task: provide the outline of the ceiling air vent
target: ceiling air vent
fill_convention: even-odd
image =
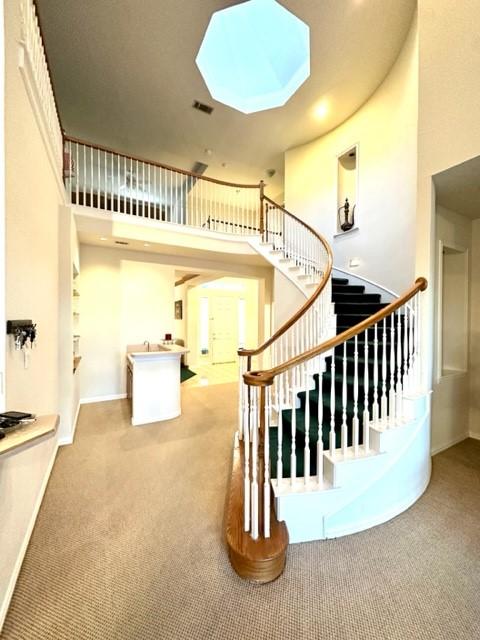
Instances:
[[[121,241],[117,240],[116,239],[115,244],[122,245],[127,245],[130,244],[126,241]]]
[[[213,112],[214,108],[208,105],[195,100],[193,104],[193,108],[203,112],[209,115]]]

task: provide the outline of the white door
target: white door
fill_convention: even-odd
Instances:
[[[236,361],[238,345],[238,302],[235,297],[219,296],[212,299],[210,323],[212,354],[212,363],[215,364],[232,362]]]

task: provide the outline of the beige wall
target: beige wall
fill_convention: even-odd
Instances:
[[[471,279],[470,314],[470,416],[469,429],[470,435],[480,439],[480,219],[472,221]]]
[[[12,0],[3,3],[5,15],[5,156],[6,294],[6,315],[8,319],[32,319],[38,327],[38,343],[32,354],[29,368],[25,370],[22,354],[14,351],[11,337],[7,337],[6,354],[6,409],[35,412],[39,414],[58,413],[59,399],[59,207],[62,202],[62,192],[56,180],[43,138],[18,65],[20,34],[20,0]],[[41,500],[56,450],[56,437],[51,437],[2,458],[0,462],[0,546],[1,550],[0,573],[0,627],[8,604]]]
[[[174,332],[174,267],[162,265],[154,254],[82,245],[80,251],[81,285],[80,310],[80,349],[82,356],[80,371],[80,393],[82,399],[100,398],[125,394],[125,356],[127,344],[143,343],[146,339],[153,343],[162,340],[165,334]]]
[[[288,151],[285,156],[285,192],[287,208],[307,221],[326,236],[332,244],[335,266],[348,269],[349,258],[358,258],[361,264],[354,272],[400,293],[413,282],[416,200],[417,108],[417,32],[415,23],[412,27],[401,54],[384,82],[366,104],[344,124],[316,141]],[[335,239],[337,220],[337,156],[357,143],[359,144],[358,163],[359,188],[356,215],[357,230]]]
[[[25,370],[22,354],[14,351],[11,338],[7,343],[6,366],[7,409],[26,410],[41,414],[58,412],[58,318],[59,314],[58,267],[59,257],[58,240],[60,192],[18,66],[18,42],[20,38],[20,1],[5,3],[6,73],[6,101],[5,106],[6,154],[6,319],[32,319],[38,326],[38,344],[32,355],[29,368]]]
[[[478,81],[480,65],[480,51],[478,29],[480,22],[480,3],[476,0],[418,0],[419,51],[419,104],[418,127],[418,175],[416,247],[416,274],[427,276],[432,286],[435,269],[435,199],[432,183],[432,175],[480,154],[480,85]],[[425,320],[423,342],[426,379],[426,384],[430,384],[433,361],[432,329],[434,314],[434,287],[430,286],[423,298]]]
[[[435,290],[435,334],[436,340],[432,408],[432,428],[431,443],[433,452],[439,451],[467,437],[469,432],[469,365],[467,361],[465,372],[451,372],[447,375],[442,371],[441,363],[437,361],[440,353],[439,345],[440,321],[443,315],[440,308],[440,280],[436,277],[431,285]],[[439,272],[440,260],[439,245],[440,241],[447,246],[467,249],[470,258],[472,246],[472,221],[467,218],[438,205],[436,213],[436,240],[435,244],[436,276]],[[459,307],[457,320],[461,319],[464,309]],[[468,342],[469,319],[467,314],[466,338]],[[443,326],[443,332],[448,334],[448,327]],[[453,309],[449,309],[450,315]],[[448,347],[448,343],[443,348]]]

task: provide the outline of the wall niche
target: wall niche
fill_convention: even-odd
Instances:
[[[358,144],[356,144],[346,150],[337,156],[337,217],[336,228],[337,234],[342,234],[354,230],[357,226],[357,220],[358,180]]]

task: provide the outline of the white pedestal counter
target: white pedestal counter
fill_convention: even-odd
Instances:
[[[160,345],[151,345],[149,351],[131,350],[131,347],[127,347],[127,394],[131,401],[132,416],[131,423],[135,426],[174,418],[181,415],[180,377],[180,366],[181,356],[189,351],[185,348],[174,344],[166,346]]]

